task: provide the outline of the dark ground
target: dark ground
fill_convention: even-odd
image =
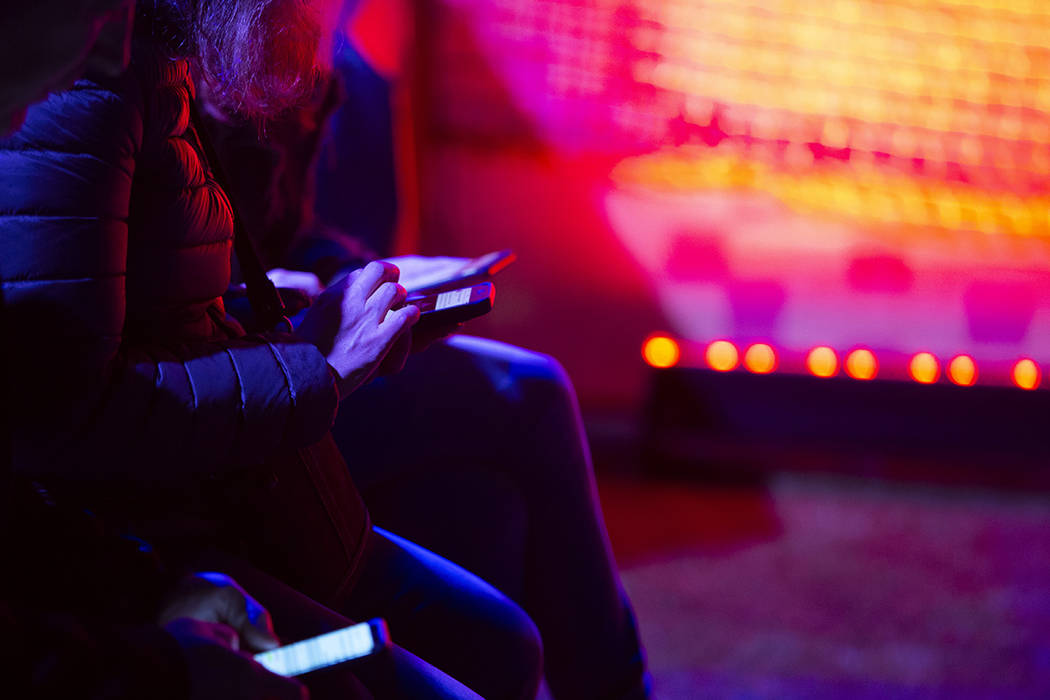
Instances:
[[[596,458],[603,504],[624,583],[633,599],[649,653],[658,699],[727,698],[1050,698],[1050,491],[1012,486],[1008,488],[951,480],[951,464],[942,465],[936,483],[875,475],[853,476],[848,464],[838,473],[797,470],[789,463],[774,466],[768,476],[745,485],[643,477],[620,457],[612,467],[599,451]]]

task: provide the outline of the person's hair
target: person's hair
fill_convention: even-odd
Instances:
[[[269,117],[295,106],[310,94],[319,75],[318,50],[323,35],[321,17],[316,0],[154,0],[154,19],[160,19],[168,28],[166,37],[170,48],[174,37],[177,52],[193,60],[200,80],[205,83],[210,103],[225,111],[251,117]]]

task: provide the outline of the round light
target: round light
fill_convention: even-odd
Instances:
[[[809,371],[814,375],[820,377],[830,377],[835,375],[838,370],[838,359],[833,349],[825,346],[818,346],[809,352],[806,359],[806,365]]]
[[[928,384],[932,384],[938,379],[940,371],[939,364],[935,356],[927,352],[920,352],[913,357],[909,365],[909,371],[912,378],[919,383]]]
[[[845,371],[851,377],[858,380],[871,380],[877,375],[878,369],[878,364],[875,355],[870,351],[866,349],[856,349],[848,354],[845,363]]]
[[[1030,390],[1034,389],[1039,385],[1041,377],[1041,372],[1039,366],[1029,358],[1025,358],[1018,361],[1015,365],[1012,372],[1014,384],[1023,389]]]
[[[737,348],[731,343],[727,341],[721,340],[710,343],[705,353],[705,358],[709,366],[713,369],[719,371],[729,371],[733,369],[738,365],[739,359],[739,354]]]
[[[976,383],[977,377],[977,368],[972,358],[966,355],[959,355],[952,359],[948,367],[947,373],[950,380],[954,383],[960,386],[971,386]]]
[[[773,372],[777,366],[777,358],[775,352],[771,346],[759,343],[751,345],[747,350],[744,357],[744,365],[750,371],[757,374],[765,374]]]
[[[644,342],[642,352],[644,359],[650,366],[658,368],[669,368],[674,366],[679,362],[681,355],[680,347],[676,341],[667,336],[657,335],[649,338]]]

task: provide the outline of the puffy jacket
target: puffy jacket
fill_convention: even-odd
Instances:
[[[326,434],[334,419],[338,396],[327,362],[314,346],[294,336],[275,333],[248,335],[224,312],[221,296],[229,283],[233,225],[229,203],[207,168],[187,107],[194,91],[188,64],[139,45],[131,68],[121,79],[84,81],[32,108],[23,129],[0,144],[0,280],[8,318],[2,333],[10,352],[9,370],[15,389],[14,470],[38,476],[56,473],[67,479],[117,479],[158,485],[183,483],[260,463],[277,450],[312,444]]]

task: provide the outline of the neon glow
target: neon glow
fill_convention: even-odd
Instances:
[[[644,344],[642,353],[649,365],[655,367],[685,366],[694,368],[703,367],[721,372],[729,372],[742,366],[754,374],[770,374],[781,369],[781,361],[786,362],[789,374],[804,372],[819,378],[834,377],[840,369],[838,353],[830,346],[819,346],[804,352],[790,349],[778,349],[766,343],[750,344],[743,353],[730,341],[718,340],[699,347],[694,343],[659,333],[648,338]],[[909,379],[923,385],[937,384],[942,373],[941,361],[933,354],[925,351],[911,356],[893,355],[884,368],[874,352],[866,348],[857,348],[847,352],[840,368],[852,379],[866,381],[882,376],[894,380]],[[1005,367],[1001,364],[990,368],[993,374],[1007,374],[1012,386],[1028,390],[1038,388],[1043,380],[1039,364],[1028,358],[1023,358]],[[943,366],[944,375],[954,386],[967,387],[977,385],[980,376],[976,362],[968,355],[958,354]],[[702,364],[697,363],[702,355]]]
[[[669,368],[674,366],[680,361],[681,351],[677,342],[667,336],[657,335],[647,339],[643,345],[642,353],[645,360],[650,366],[657,368]]]
[[[856,349],[849,353],[846,359],[845,368],[847,375],[854,379],[863,380],[870,380],[875,378],[878,372],[878,364],[874,354],[870,351],[866,349]]]
[[[680,341],[704,347],[715,338],[735,343],[749,369],[746,347],[757,337],[775,351],[778,371],[813,371],[803,357],[809,348],[871,348],[872,364],[864,353],[842,356],[844,373],[855,378],[912,379],[911,360],[920,349],[935,358],[934,383],[942,372],[954,383],[1012,384],[1016,357],[1050,362],[1050,275],[1050,25],[1050,12],[1037,0],[931,0],[921,3],[869,0],[814,3],[797,0],[596,0],[438,0],[448,12],[436,50],[436,91],[428,113],[440,159],[431,168],[431,218],[465,235],[485,237],[495,215],[521,238],[492,244],[547,250],[565,238],[536,232],[573,230],[575,260],[566,260],[564,272],[575,272],[596,255],[638,276],[629,290],[622,274],[592,274],[579,282],[582,297],[630,298],[628,291],[652,290],[650,328],[666,328]],[[467,182],[463,175],[492,144],[514,144],[543,155],[541,167],[488,150],[491,168]],[[597,204],[537,222],[538,211],[566,211],[563,184],[576,181]],[[605,343],[582,355],[575,372],[586,372]],[[564,181],[537,174],[562,169]]]
[[[739,362],[739,354],[737,348],[731,343],[727,341],[715,341],[709,345],[705,353],[705,357],[709,367],[718,371],[730,371],[736,368]]]
[[[774,349],[766,344],[759,343],[750,346],[745,353],[744,360],[745,367],[750,371],[757,374],[767,374],[775,371],[777,364],[777,358]]]
[[[825,346],[819,346],[811,350],[808,354],[806,360],[806,366],[810,373],[818,377],[832,377],[838,372],[838,359],[833,349]]]
[[[1031,359],[1025,358],[1018,361],[1014,367],[1012,377],[1015,384],[1022,389],[1031,390],[1037,388],[1041,379],[1041,372],[1039,366]]]
[[[949,364],[947,373],[950,380],[955,384],[961,386],[971,386],[977,382],[977,369],[973,359],[965,355],[959,355],[952,359]]]
[[[920,352],[913,357],[909,365],[909,371],[912,378],[917,382],[925,384],[930,384],[936,382],[940,374],[940,367],[937,359],[933,354],[926,352]]]

